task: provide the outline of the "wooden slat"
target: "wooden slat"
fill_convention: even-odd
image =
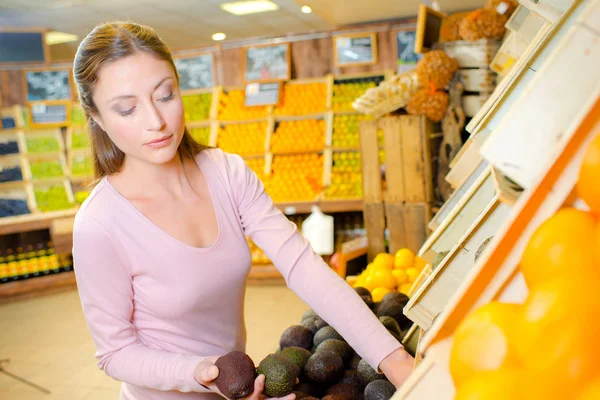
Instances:
[[[421,127],[424,121],[421,117],[415,116],[403,116],[401,119],[401,125],[403,149],[405,192],[405,201],[410,202],[427,202],[431,200],[427,198],[428,194],[426,187],[431,182],[425,182],[425,173],[426,169],[425,150],[423,146],[425,141],[421,138],[422,131]],[[429,158],[428,163],[432,162]]]
[[[384,234],[385,226],[384,205],[381,203],[365,203],[364,215],[365,225],[367,233],[368,245],[368,258],[369,262],[373,260],[377,254],[385,252],[385,239]]]
[[[377,140],[377,121],[361,121],[359,125],[360,133],[361,156],[363,180],[363,194],[365,202],[369,203],[374,202],[379,202],[383,201],[381,183],[381,173],[379,161],[379,152]]]
[[[403,203],[391,203],[386,201],[385,209],[387,225],[389,230],[389,250],[391,254],[395,254],[399,249],[407,247],[408,240],[407,236],[406,227],[407,222],[405,219],[405,211]]]
[[[416,254],[425,242],[428,234],[427,230],[427,226],[431,213],[429,204],[425,203],[406,203],[404,206],[404,218],[405,224],[406,246]]]
[[[71,290],[76,287],[75,273],[71,272],[64,272],[45,276],[32,278],[25,280],[0,284],[0,304],[7,303],[13,301],[26,299],[63,291]]]
[[[380,126],[384,133],[384,146],[386,154],[386,171],[387,193],[386,201],[393,202],[401,202],[405,200],[405,180],[404,178],[405,172],[403,151],[402,130],[402,125],[401,118],[395,117],[385,117],[380,122]],[[391,227],[389,219],[387,224]]]

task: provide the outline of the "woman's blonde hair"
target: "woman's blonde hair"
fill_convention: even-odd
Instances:
[[[152,28],[131,22],[113,22],[96,26],[80,44],[75,57],[73,71],[80,102],[91,128],[92,138],[93,162],[97,179],[119,172],[123,164],[125,155],[112,141],[107,134],[92,118],[93,114],[99,114],[92,97],[94,86],[98,78],[98,71],[104,63],[116,61],[131,55],[138,51],[142,51],[151,54],[160,60],[167,61],[173,69],[179,83],[179,77],[171,54],[168,48]],[[193,140],[186,127],[178,150],[179,156],[183,159],[192,159],[206,147]]]

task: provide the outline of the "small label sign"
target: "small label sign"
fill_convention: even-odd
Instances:
[[[246,86],[245,106],[258,106],[275,105],[278,103],[281,83],[277,82],[275,83],[251,83]]]

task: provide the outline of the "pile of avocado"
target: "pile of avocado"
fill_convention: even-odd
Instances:
[[[261,361],[256,370],[251,359],[245,353],[233,352],[221,358],[216,362],[221,371],[216,383],[220,391],[230,399],[237,399],[248,396],[252,391],[257,374],[264,374],[266,378],[263,394],[268,397],[282,397],[294,392],[297,400],[389,400],[395,392],[395,388],[384,375],[377,372],[353,350],[339,333],[312,310],[304,312],[300,325],[288,327],[281,336],[278,350]],[[408,297],[400,293],[388,293],[380,303],[374,303],[368,290],[361,287],[354,289],[379,318],[381,322],[395,338],[401,341],[412,324],[401,311],[408,301]]]

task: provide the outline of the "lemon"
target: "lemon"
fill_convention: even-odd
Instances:
[[[406,272],[409,282],[414,282],[417,278],[419,276],[420,272],[417,268],[413,267],[411,268],[406,269]]]
[[[368,278],[373,285],[373,289],[378,288],[386,288],[393,291],[397,284],[396,279],[390,270],[380,268],[374,270],[369,276]],[[367,289],[372,290],[368,286]]]
[[[381,302],[381,301],[386,294],[390,292],[390,290],[386,288],[381,287],[377,287],[379,288],[374,289],[371,294],[372,294],[372,298],[374,302]]]
[[[414,254],[409,248],[404,248],[397,251],[394,258],[394,267],[398,269],[399,268],[408,268],[413,267],[415,260]]]
[[[401,293],[406,294],[408,297],[411,287],[412,289],[412,283],[405,283],[400,286],[398,291]]]
[[[427,261],[426,261],[420,257],[416,256],[415,258],[414,267],[418,269],[420,271],[427,265]]]
[[[396,269],[392,271],[392,273],[396,279],[396,281],[399,288],[402,284],[409,282],[408,281],[408,275],[406,271],[402,269]]]
[[[373,261],[373,264],[375,268],[383,268],[388,269],[390,270],[394,268],[394,256],[391,255],[386,253],[382,253],[377,255]]]

